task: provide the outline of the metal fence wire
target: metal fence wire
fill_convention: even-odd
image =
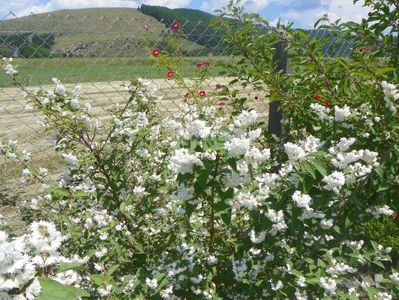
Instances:
[[[194,75],[196,62],[207,60],[214,66],[216,61],[233,59],[227,55],[223,43],[223,37],[219,32],[211,30],[202,23],[181,22],[179,30],[180,34],[175,33],[171,44],[170,24],[164,24],[133,9],[107,8],[108,9],[71,10],[35,15],[19,18],[11,12],[0,20],[0,56],[15,57],[15,62],[20,72],[20,76],[31,88],[48,87],[53,77],[60,79],[71,89],[77,84],[81,86],[80,96],[84,102],[89,102],[100,117],[105,116],[112,105],[126,101],[128,96],[121,83],[136,77],[146,78],[159,88],[159,96],[163,98],[160,103],[164,111],[171,114],[180,108],[185,92],[172,80],[168,80],[165,74],[151,62],[151,49],[174,47],[182,54],[182,69],[185,76],[189,77]],[[42,117],[37,111],[27,111],[25,100],[19,90],[11,85],[10,79],[4,74],[0,74],[0,134],[14,139],[34,153],[48,149],[51,145],[42,134]],[[241,92],[251,99],[250,105],[267,117],[268,107],[267,97],[254,90],[242,88]],[[205,82],[204,88],[212,92],[217,84],[228,84],[229,78],[219,77],[217,67],[214,67],[209,80]],[[323,38],[326,32],[313,32],[316,38]],[[348,47],[339,53],[333,55],[347,55]]]

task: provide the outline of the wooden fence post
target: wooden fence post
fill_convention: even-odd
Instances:
[[[281,136],[282,132],[282,123],[281,125],[282,117],[282,112],[280,111],[281,101],[275,101],[269,104],[268,132],[277,136]],[[286,72],[287,66],[287,60],[286,43],[282,41],[275,44],[276,54],[274,55],[273,60],[277,66],[277,71],[281,71]]]

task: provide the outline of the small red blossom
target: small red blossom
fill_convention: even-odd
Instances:
[[[187,92],[183,95],[185,97],[183,98],[188,98],[190,94],[191,93]]]
[[[314,98],[316,101],[320,101],[321,97],[321,95],[320,94],[316,94],[315,93]]]
[[[222,88],[222,85],[218,83],[218,85],[217,83],[215,87],[216,89],[217,90],[218,90]]]
[[[206,61],[202,62],[196,63],[196,67],[199,68],[204,67],[208,67],[210,66],[210,62]]]
[[[218,104],[218,106],[222,107],[226,105],[227,104],[223,101],[220,101]]]
[[[156,48],[152,50],[152,54],[154,57],[158,57],[160,54],[160,50],[157,48]]]
[[[204,90],[200,90],[202,91],[199,91],[199,96],[201,97],[205,97],[206,96],[206,92]]]
[[[168,79],[169,78],[173,78],[174,76],[174,72],[172,71],[168,71],[167,74]]]
[[[359,48],[359,51],[362,52],[366,52],[366,53],[371,51],[372,49],[372,47],[370,46],[366,46]]]
[[[175,30],[179,29],[180,27],[180,22],[178,21],[174,21],[171,26],[172,29]]]
[[[144,29],[149,30],[150,29],[150,25],[146,23],[143,25]]]
[[[395,221],[397,219],[397,215],[398,214],[394,213],[390,216],[390,220]]]
[[[330,103],[326,100],[325,99],[322,103],[323,106],[330,108],[331,107]]]

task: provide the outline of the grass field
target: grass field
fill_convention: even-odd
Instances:
[[[15,59],[15,64],[20,73],[20,78],[26,81],[27,85],[32,86],[47,84],[51,84],[51,78],[55,77],[60,79],[65,83],[102,82],[126,80],[136,77],[143,77],[151,79],[158,79],[166,77],[166,70],[161,70],[155,67],[153,62],[149,59],[129,58],[38,58],[36,59]],[[213,66],[209,71],[211,76],[217,76],[222,69],[216,66],[218,61],[231,61],[234,59],[227,57],[189,57],[183,59],[179,67],[184,77],[190,77],[195,75],[195,64],[200,61],[209,60]],[[7,87],[11,86],[11,80],[4,72],[0,72],[0,87]]]

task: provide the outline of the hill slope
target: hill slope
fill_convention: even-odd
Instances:
[[[4,38],[0,40],[0,45],[6,45],[11,40],[9,37],[17,32],[20,39],[22,35],[27,36],[27,40],[31,41],[33,33],[38,34],[47,34],[52,33],[55,39],[54,44],[51,48],[53,53],[64,55],[92,57],[105,56],[139,56],[144,54],[145,46],[162,39],[162,33],[165,28],[165,26],[154,18],[144,14],[136,9],[130,8],[89,8],[85,9],[62,10],[53,12],[34,15],[2,21],[0,21],[0,35]],[[181,40],[182,50],[197,50],[203,48],[197,44],[186,40]],[[48,41],[44,38],[42,46],[46,46]],[[148,23],[149,29],[147,30],[142,26]]]
[[[209,22],[216,16],[200,10],[183,8],[171,9],[165,7],[146,5],[142,4],[139,10],[143,13],[154,18],[163,23],[168,27],[177,19],[182,25],[183,31],[188,35],[187,38],[192,41],[209,48],[216,48],[221,45],[222,35],[218,33],[212,28],[209,26]],[[223,48],[218,50],[223,51]]]

